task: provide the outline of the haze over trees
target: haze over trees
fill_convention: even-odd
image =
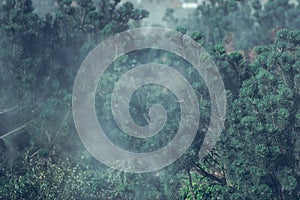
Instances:
[[[300,198],[300,1],[295,5],[286,0],[269,0],[263,5],[257,0],[250,1],[238,0],[209,0],[194,10],[193,14],[183,19],[176,19],[176,10],[167,10],[163,19],[167,22],[168,26],[190,36],[209,52],[221,72],[227,92],[228,104],[225,128],[217,145],[204,159],[199,159],[198,154],[210,120],[210,100],[208,91],[202,78],[188,62],[178,56],[168,52],[152,49],[132,52],[117,59],[105,73],[99,83],[96,108],[99,122],[103,124],[109,138],[115,143],[126,149],[137,152],[146,152],[155,150],[167,144],[176,132],[180,118],[180,106],[172,92],[162,87],[149,85],[141,88],[133,96],[130,103],[130,113],[134,121],[140,125],[148,125],[148,111],[151,105],[159,103],[168,111],[168,120],[166,125],[158,135],[148,140],[139,140],[121,133],[112,118],[109,104],[114,84],[125,72],[139,65],[151,62],[169,65],[180,72],[190,82],[198,97],[201,115],[198,133],[192,145],[184,155],[171,165],[159,171],[140,174],[126,173],[113,170],[103,165],[89,154],[82,144],[77,134],[72,117],[71,102],[74,79],[82,61],[95,46],[105,39],[119,32],[141,26],[141,21],[152,13],[142,9],[136,9],[131,2],[122,3],[118,0],[57,0],[57,6],[53,13],[40,16],[35,12],[32,0],[4,0],[0,6],[0,175],[0,199],[141,199],[184,199],[188,200],[209,199],[253,199],[296,200]]]

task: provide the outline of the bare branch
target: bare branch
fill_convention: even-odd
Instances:
[[[70,111],[69,109],[65,116],[61,124],[56,133],[55,138],[54,137],[53,143],[56,141],[57,137],[61,131],[61,130],[63,127],[65,123],[65,122],[69,116],[70,112]]]
[[[9,148],[16,152],[17,152],[15,148],[11,145],[11,143],[4,138],[0,138],[8,145]]]
[[[8,136],[21,130],[28,126],[28,124],[32,123],[31,122],[31,121],[27,123],[11,131],[4,134],[5,135],[0,136],[0,139],[4,140],[4,138]]]
[[[0,114],[4,114],[9,112],[17,108],[21,103],[28,93],[27,91],[22,97],[19,102],[15,105],[7,109],[0,109]]]
[[[31,158],[38,154],[41,150],[40,148],[39,150],[38,150],[28,157],[30,157]]]
[[[11,108],[5,109],[0,110],[0,114],[3,114],[11,111],[15,109],[19,104],[12,106]]]

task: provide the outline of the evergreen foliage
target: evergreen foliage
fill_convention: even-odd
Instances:
[[[122,148],[137,152],[146,152],[155,150],[167,144],[176,132],[180,118],[179,104],[171,91],[160,86],[144,86],[134,93],[130,103],[130,113],[134,121],[140,125],[147,125],[149,117],[146,113],[152,104],[161,103],[167,111],[168,119],[166,125],[158,135],[146,140],[135,139],[119,132],[110,112],[111,93],[115,82],[127,71],[139,65],[151,62],[172,66],[190,82],[198,97],[201,121],[195,141],[184,155],[171,165],[160,171],[142,174],[132,174],[112,170],[102,165],[86,152],[77,135],[73,122],[71,111],[72,88],[75,76],[82,61],[86,56],[98,43],[115,34],[131,28],[140,26],[141,20],[147,17],[149,13],[145,10],[136,9],[131,2],[122,3],[118,0],[57,0],[57,6],[54,13],[43,16],[36,14],[31,0],[6,0],[1,3],[0,14],[0,164],[0,199],[173,199],[197,200],[202,199],[255,199],[294,200],[300,199],[300,25],[300,3],[295,5],[286,0],[270,0],[262,6],[259,0],[248,1],[240,0],[210,0],[198,7],[190,18],[183,20],[176,19],[174,10],[167,10],[164,20],[177,27],[176,31],[189,35],[210,52],[223,77],[227,93],[228,108],[225,129],[216,147],[203,159],[199,159],[198,152],[210,121],[210,99],[205,83],[188,62],[178,56],[171,53],[153,49],[132,52],[117,59],[104,74],[99,83],[96,98],[96,106],[99,121],[108,132],[108,137]]]

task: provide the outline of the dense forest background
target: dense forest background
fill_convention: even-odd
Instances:
[[[82,200],[103,199],[123,200],[130,199],[184,199],[188,200],[209,199],[300,200],[300,0],[293,4],[286,0],[268,0],[263,4],[258,0],[207,0],[186,17],[178,18],[175,9],[167,9],[162,19],[168,27],[190,36],[208,51],[221,72],[227,92],[227,114],[225,128],[217,145],[205,158],[199,159],[198,152],[209,123],[210,113],[210,104],[209,95],[205,84],[188,63],[170,53],[157,50],[146,50],[125,55],[116,60],[104,75],[99,84],[103,89],[97,91],[97,101],[98,119],[105,127],[111,140],[133,151],[151,151],[167,144],[173,133],[178,127],[178,104],[171,93],[157,87],[143,88],[134,95],[131,102],[131,115],[138,124],[146,125],[149,106],[159,100],[169,112],[170,119],[160,134],[162,137],[144,141],[137,140],[125,135],[121,135],[112,121],[109,102],[114,83],[122,74],[135,66],[150,62],[163,63],[172,66],[183,74],[191,83],[198,96],[201,115],[201,121],[195,141],[186,153],[170,166],[155,172],[138,174],[115,171],[103,165],[89,154],[81,143],[74,125],[71,108],[73,83],[77,72],[83,60],[92,49],[103,40],[115,34],[132,28],[141,27],[144,19],[151,15],[147,10],[135,8],[132,3],[118,0],[56,0],[56,6],[52,13],[38,16],[31,0],[2,0],[0,7],[0,176],[0,199],[78,199]]]

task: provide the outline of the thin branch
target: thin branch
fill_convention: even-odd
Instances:
[[[28,157],[30,157],[31,158],[38,154],[41,150],[40,148],[39,150],[38,150]]]
[[[69,116],[70,112],[70,111],[69,109],[65,116],[60,126],[57,131],[53,141],[54,144],[55,142],[57,138],[57,137],[61,131],[61,130],[63,127],[65,123],[65,122]]]
[[[19,106],[28,93],[27,91],[22,97],[20,101],[15,105],[7,109],[0,109],[0,114],[4,114],[9,112],[13,110]]]
[[[86,13],[86,9],[84,7],[83,9],[81,18],[81,22],[80,27],[81,31],[83,31],[84,22],[85,22]]]
[[[11,111],[16,108],[19,104],[17,104],[11,107],[12,108],[4,109],[0,110],[0,114],[3,114]]]
[[[190,170],[187,170],[189,180],[189,184],[192,195],[193,200],[196,200],[194,192],[193,184],[191,175]]]
[[[9,143],[11,142],[8,142],[5,138],[1,138],[9,147],[10,148],[14,151],[17,152],[17,150]]]
[[[42,87],[46,86],[46,85],[50,79],[52,74],[53,70],[51,70],[48,76],[45,81],[42,85]]]
[[[25,126],[26,128],[28,124],[32,122],[31,121],[27,123],[11,131],[4,134],[5,135],[0,136],[0,140],[1,139],[5,140],[3,139],[8,136],[21,130],[25,128]]]
[[[146,120],[148,124],[151,124],[151,122],[149,118],[146,114],[143,114],[143,115]]]

